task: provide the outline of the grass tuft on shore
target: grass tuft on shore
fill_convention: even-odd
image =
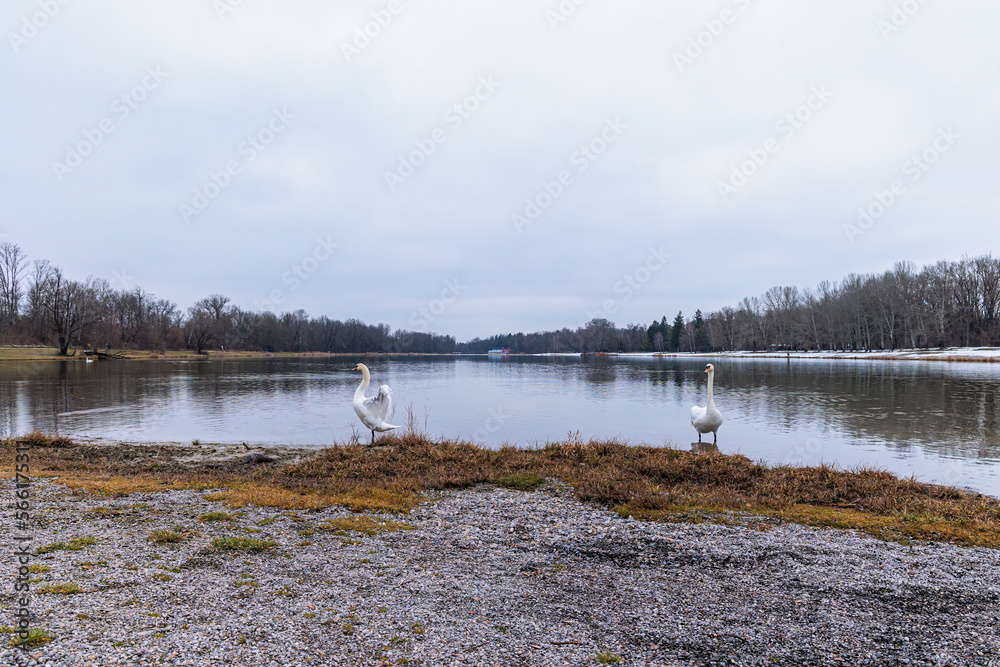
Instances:
[[[33,448],[52,448],[73,447],[73,442],[69,439],[57,436],[55,438],[35,429],[18,440],[28,443]]]
[[[623,515],[654,521],[738,523],[761,525],[784,521],[814,526],[858,530],[883,539],[899,541],[928,540],[975,546],[1000,547],[1000,500],[948,487],[924,484],[875,469],[842,470],[831,466],[769,466],[740,455],[700,454],[666,448],[631,446],[613,440],[582,442],[576,439],[531,450],[508,447],[492,450],[457,441],[436,441],[412,432],[380,438],[375,448],[352,444],[331,447],[291,466],[262,468],[235,464],[227,466],[178,466],[168,450],[153,446],[106,447],[80,444],[35,450],[32,468],[82,492],[113,494],[180,489],[217,490],[206,498],[235,509],[249,505],[315,512],[337,504],[358,512],[408,513],[416,504],[430,500],[425,491],[467,488],[486,483],[530,492],[552,478],[569,485],[579,500],[599,503]],[[13,464],[13,442],[7,440],[0,451],[0,470]]]
[[[38,589],[38,594],[73,595],[82,593],[82,590],[76,582],[72,582],[65,584],[57,584],[43,587]]]
[[[237,551],[260,552],[278,547],[278,543],[272,540],[265,540],[249,538],[235,537],[215,538],[211,544],[213,548],[225,551]]]
[[[71,539],[67,542],[59,542],[41,546],[36,549],[36,555],[41,555],[57,551],[79,551],[86,547],[96,544],[96,538],[89,536]]]
[[[30,628],[27,637],[16,636],[10,643],[10,647],[28,650],[34,649],[39,647],[54,640],[55,636],[45,628]]]
[[[607,665],[618,664],[622,662],[622,658],[613,652],[607,651],[599,651],[594,655],[594,660],[602,665]]]
[[[180,532],[164,529],[157,529],[152,532],[149,537],[149,541],[159,544],[174,544],[183,541],[184,537]]]
[[[407,531],[415,529],[411,525],[386,519],[366,516],[354,516],[327,520],[320,529],[337,534],[346,535],[350,532],[356,532],[369,536],[373,536],[389,532]]]
[[[512,489],[526,491],[533,491],[539,488],[545,483],[545,479],[538,475],[529,473],[530,474],[518,474],[499,478],[494,482],[501,486]]]

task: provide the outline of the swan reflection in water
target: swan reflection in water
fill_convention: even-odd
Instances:
[[[691,451],[697,454],[704,454],[719,453],[719,448],[715,443],[701,442],[693,442],[691,445]]]

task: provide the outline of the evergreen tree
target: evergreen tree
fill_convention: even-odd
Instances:
[[[670,345],[672,351],[680,351],[681,334],[685,324],[682,312],[679,311],[673,322],[670,332]]]
[[[665,346],[669,343],[670,333],[670,327],[666,320],[666,316],[662,316],[660,321],[654,320],[646,331],[646,336],[643,345],[643,349],[651,349],[657,352],[664,352]]]
[[[649,327],[646,332],[646,341],[651,344],[654,340],[656,333],[660,332],[659,325],[658,321],[654,321]]]
[[[694,333],[694,343],[695,351],[706,351],[708,344],[708,339],[705,328],[705,324],[703,316],[699,308],[695,314],[693,323]]]

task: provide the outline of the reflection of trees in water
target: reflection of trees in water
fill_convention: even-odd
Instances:
[[[77,368],[86,365],[80,362],[56,361],[47,362],[7,363],[0,366],[0,396],[7,413],[4,425],[5,434],[20,435],[37,428],[55,434],[58,421],[57,413],[63,410],[59,407],[71,400],[73,395],[79,393],[72,385]]]
[[[10,434],[21,434],[33,429],[54,433],[70,432],[83,420],[89,425],[94,417],[66,413],[122,408],[121,412],[108,412],[96,419],[123,421],[140,428],[144,421],[143,406],[179,405],[193,402],[217,411],[233,411],[243,396],[270,397],[297,395],[330,385],[329,374],[305,373],[300,365],[277,362],[242,361],[183,363],[101,361],[89,364],[77,361],[37,363],[30,369],[23,368],[21,364],[0,366],[0,402],[5,408],[4,432]]]
[[[860,441],[875,440],[896,451],[906,451],[916,443],[940,455],[967,458],[1000,458],[1000,373],[976,372],[969,368],[927,366],[919,362],[882,363],[794,362],[747,361],[715,359],[717,399],[724,414],[738,414],[743,421],[756,422],[792,431],[804,427],[833,430]],[[683,371],[704,362],[692,360],[663,360],[664,366],[651,372],[652,383],[680,388],[686,383],[697,382],[695,374]]]
[[[497,375],[508,377],[513,376],[518,379],[519,389],[523,391],[531,391],[536,380],[544,378],[546,382],[553,382],[565,387],[579,387],[582,379],[582,389],[596,396],[605,397],[613,395],[615,391],[615,384],[622,379],[642,379],[629,374],[633,371],[614,357],[596,356],[589,356],[581,358],[577,356],[564,357],[560,356],[544,357],[515,356],[502,360],[478,362],[498,369]]]
[[[4,408],[4,420],[0,425],[6,434],[21,434],[36,428],[49,433],[78,432],[82,429],[96,436],[101,436],[100,424],[124,424],[140,429],[150,418],[144,408],[156,408],[158,418],[176,418],[191,406],[212,416],[239,414],[263,399],[306,400],[306,394],[319,393],[349,400],[360,379],[360,374],[350,373],[347,357],[326,359],[290,359],[177,362],[163,361],[121,362],[104,360],[89,364],[82,361],[40,362],[31,364],[13,363],[0,365],[0,403]],[[454,372],[455,360],[448,358],[425,358],[408,370],[430,373],[437,378]],[[379,372],[378,381],[385,381],[386,369],[391,362],[380,360],[373,363]],[[74,414],[92,410],[103,411],[98,413]]]
[[[3,436],[18,435],[24,432],[23,416],[27,411],[21,404],[24,392],[19,389],[18,382],[25,384],[27,379],[37,375],[38,371],[18,362],[13,362],[5,365],[5,373],[0,374],[0,406],[3,410],[0,425]]]
[[[360,380],[360,374],[348,371],[353,365],[342,359],[335,358],[331,360],[250,360],[207,362],[198,364],[181,384],[173,381],[169,375],[163,385],[169,388],[175,400],[182,399],[201,408],[208,406],[215,416],[238,415],[241,411],[251,409],[256,401],[276,399],[306,402],[308,395],[315,392],[327,392],[331,397],[344,396],[347,401]],[[374,383],[378,384],[386,381],[384,369],[377,361],[373,366]]]
[[[1000,368],[969,364],[755,360],[715,358],[717,400],[725,417],[771,430],[820,432],[859,445],[868,441],[902,453],[917,445],[942,456],[975,459],[1000,459]],[[5,412],[0,426],[6,434],[21,434],[35,427],[51,433],[85,431],[100,437],[102,425],[124,424],[141,429],[152,418],[143,408],[154,408],[158,419],[178,419],[188,411],[238,417],[272,399],[305,404],[314,399],[348,401],[360,378],[346,370],[358,359],[336,358],[314,360],[239,360],[219,362],[29,362],[0,364],[0,402]],[[686,406],[704,403],[706,359],[637,359],[560,357],[462,360],[446,357],[373,360],[376,383],[390,383],[404,407],[420,386],[435,396],[442,386],[473,393],[483,382],[544,397],[555,387],[561,393],[590,395],[598,401],[625,396]],[[89,415],[58,415],[62,413],[111,408],[122,410]],[[649,420],[661,418],[651,410]]]
[[[616,382],[617,378],[617,372],[620,365],[611,358],[607,357],[596,357],[592,356],[583,358],[582,363],[584,370],[584,379],[589,384],[612,384]]]
[[[121,362],[105,361],[89,364],[78,361],[36,363],[29,369],[5,365],[0,368],[0,395],[5,405],[11,408],[9,421],[4,425],[7,433],[22,434],[35,428],[49,433],[62,433],[74,423],[75,416],[62,413],[104,409],[121,406],[138,408],[144,401],[159,400],[165,401],[173,399],[168,385],[147,382],[151,374],[175,377],[176,368],[171,369],[149,366],[140,370]]]

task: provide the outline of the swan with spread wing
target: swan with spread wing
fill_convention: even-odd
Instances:
[[[381,385],[375,396],[365,397],[365,391],[369,385],[371,377],[367,366],[359,363],[351,371],[360,370],[363,375],[361,383],[355,391],[353,402],[354,409],[360,419],[372,432],[372,443],[374,443],[375,431],[382,432],[399,428],[400,426],[392,425],[386,422],[392,412],[392,389],[386,385]]]

